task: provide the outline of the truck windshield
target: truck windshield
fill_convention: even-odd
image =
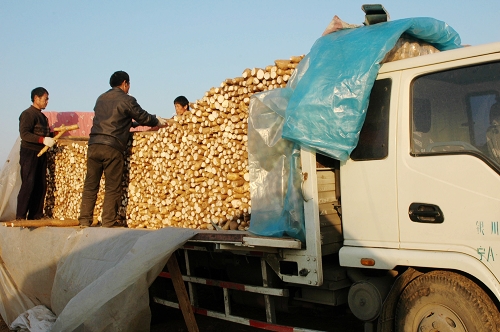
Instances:
[[[466,67],[462,67],[418,77],[413,82],[412,87],[411,110],[412,114],[411,151],[414,156],[463,153],[472,154],[486,161],[495,168],[500,169],[500,61]]]

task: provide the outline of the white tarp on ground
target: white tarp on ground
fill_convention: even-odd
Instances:
[[[0,226],[0,313],[9,326],[20,314],[38,305],[44,305],[57,315],[57,319],[50,331],[149,331],[150,317],[148,287],[159,274],[172,253],[189,239],[196,234],[196,230],[177,228],[166,228],[159,230],[146,230],[119,228],[65,228],[47,227],[32,229]]]

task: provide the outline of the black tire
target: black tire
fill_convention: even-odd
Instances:
[[[396,309],[395,332],[424,332],[439,331],[443,332],[452,331],[460,332],[464,331],[491,332],[500,331],[500,315],[496,306],[486,293],[474,282],[459,274],[446,271],[435,271],[421,275],[410,282],[401,295]]]

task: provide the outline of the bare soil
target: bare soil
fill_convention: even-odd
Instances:
[[[353,316],[349,311],[344,308],[331,308],[328,313],[324,312],[308,313],[306,310],[300,314],[279,314],[279,324],[295,327],[300,327],[304,328],[307,322],[314,322],[311,326],[307,326],[307,328],[320,331],[349,332],[360,332],[364,331],[364,324]],[[196,314],[195,318],[200,332],[238,331],[239,332],[261,332],[265,330],[256,328]],[[162,321],[154,322],[151,326],[151,332],[188,332],[187,328],[180,310],[165,307]]]
[[[197,323],[200,332],[238,331],[241,332],[258,332],[263,330],[251,327],[229,322],[216,319],[205,316],[195,315]],[[188,332],[187,328],[180,310],[166,308],[165,313],[168,318],[151,326],[151,332]],[[335,325],[323,326],[323,331],[349,332],[358,331],[363,331],[363,327],[361,323],[353,318],[351,315],[344,313],[336,313]],[[11,331],[0,315],[0,332],[9,332]]]
[[[0,332],[9,332],[10,330],[7,325],[4,321],[0,315]]]

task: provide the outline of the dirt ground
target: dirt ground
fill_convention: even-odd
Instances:
[[[320,331],[349,332],[360,332],[364,331],[364,324],[358,320],[343,306],[338,308],[332,308],[326,312],[314,312],[302,311],[300,315],[296,314],[279,314],[279,324],[298,327],[307,328]],[[200,315],[194,315],[200,332],[238,331],[239,332],[261,332],[265,330]],[[187,328],[180,310],[169,308],[165,308],[164,314],[164,321],[153,323],[150,332],[188,332]],[[312,325],[304,322],[312,323]],[[306,327],[305,325],[311,325]]]
[[[10,330],[7,325],[1,317],[0,315],[0,332],[9,332]]]
[[[258,332],[263,330],[251,327],[207,317],[208,316],[195,315],[196,321],[200,332],[238,331],[239,332]],[[169,318],[151,325],[151,332],[187,332],[188,330],[184,321],[181,311],[176,309],[165,308],[165,316]],[[337,311],[334,315],[338,319],[335,319],[336,323],[334,327],[331,325],[326,325],[320,330],[327,331],[331,331],[333,327],[336,332],[346,332],[363,331],[363,327],[361,323],[353,318],[352,315],[346,314],[345,311]],[[11,331],[0,316],[0,332],[9,332]],[[316,317],[320,319],[322,317]]]

